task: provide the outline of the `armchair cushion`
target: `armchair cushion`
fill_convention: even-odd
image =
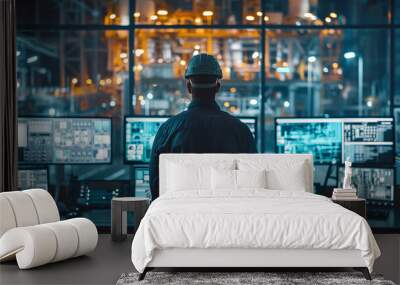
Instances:
[[[4,192],[0,193],[0,262],[16,258],[18,265],[21,269],[31,268],[45,264],[83,255],[95,249],[98,239],[98,235],[96,227],[90,220],[83,218],[76,218],[59,222],[60,217],[56,204],[52,197],[47,191],[40,189],[29,189],[31,190],[20,191]]]
[[[95,226],[90,220],[83,218],[75,218],[73,219],[51,223],[25,227],[17,227],[6,232],[0,239],[0,261],[4,260],[8,260],[15,256],[20,269],[26,269],[86,254],[91,251],[96,247],[98,239],[97,230]]]

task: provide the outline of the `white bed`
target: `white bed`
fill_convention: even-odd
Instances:
[[[132,244],[132,262],[143,278],[147,270],[157,267],[297,267],[348,267],[361,268],[367,279],[372,270],[374,261],[381,254],[366,220],[358,215],[331,202],[328,198],[313,194],[313,168],[312,155],[249,154],[163,154],[160,158],[160,197],[153,202],[138,228]],[[260,174],[260,170],[265,170],[266,187],[254,187]],[[235,186],[224,182],[225,173],[235,173]],[[215,170],[210,176],[209,167]]]

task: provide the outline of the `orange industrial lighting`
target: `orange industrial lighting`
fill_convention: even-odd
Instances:
[[[255,19],[255,17],[251,15],[247,15],[249,16],[246,16],[246,20],[250,21],[254,21]]]
[[[326,23],[331,23],[331,18],[330,17],[326,17],[325,20]]]
[[[268,16],[264,16],[264,20],[265,22],[269,21],[269,17]]]
[[[304,12],[304,17],[307,18],[311,19],[312,20],[316,20],[317,18],[313,13],[307,12],[305,14]]]
[[[139,12],[135,12],[134,15],[135,18],[139,18],[141,14]]]
[[[76,84],[78,83],[78,79],[77,78],[73,78],[71,81],[71,83],[75,85]]]
[[[207,11],[203,11],[202,15],[206,17],[211,16],[213,16],[213,12],[211,11],[205,10]]]
[[[91,85],[92,83],[92,81],[89,77],[86,81],[87,86],[88,85]]]
[[[331,18],[337,18],[337,14],[335,12],[331,12],[330,15]]]
[[[255,14],[260,17],[264,14],[260,11],[259,11]]]
[[[150,20],[154,21],[158,19],[158,16],[156,15],[151,15],[150,18]]]
[[[109,15],[109,18],[112,20],[116,18],[116,14],[113,13]]]
[[[135,55],[139,57],[140,56],[144,53],[144,50],[142,49],[136,49],[135,51]]]
[[[168,15],[168,11],[166,10],[159,10],[158,9],[157,14],[161,16],[165,16]]]
[[[202,19],[198,17],[196,17],[194,21],[195,21],[196,24],[201,24],[202,23]]]

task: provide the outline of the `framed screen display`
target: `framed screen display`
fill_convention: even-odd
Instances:
[[[112,135],[111,118],[82,118],[60,117],[55,118],[39,117],[20,117],[18,120],[18,155],[20,164],[106,164],[112,162],[111,139]]]

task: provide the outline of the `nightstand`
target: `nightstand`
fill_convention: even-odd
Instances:
[[[354,212],[358,214],[364,218],[366,218],[366,200],[361,198],[356,198],[358,199],[350,200],[340,200],[332,199],[333,202],[340,205],[345,208]]]
[[[135,218],[135,233],[141,220],[144,216],[150,204],[150,200],[146,198],[134,197],[116,197],[111,199],[111,221],[112,219],[111,228],[111,235],[113,241],[124,241],[127,237],[127,212],[134,212]]]

